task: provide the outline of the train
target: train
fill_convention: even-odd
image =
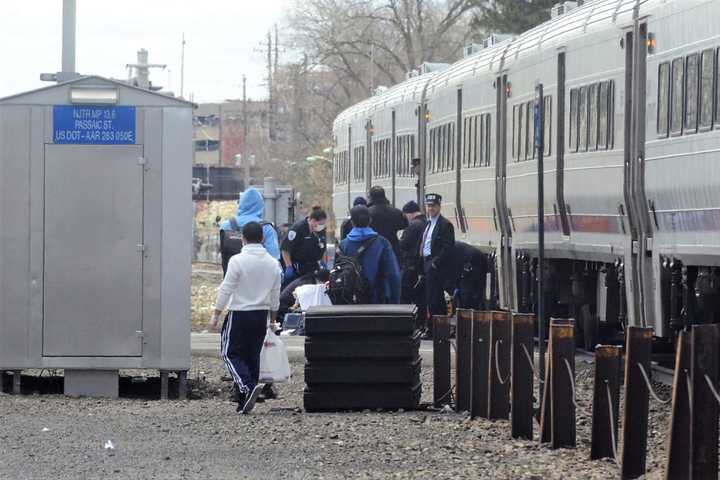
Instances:
[[[537,303],[538,251],[538,156],[542,145],[544,192],[544,303],[548,317],[574,318],[587,348],[602,338],[621,335],[627,326],[652,327],[657,344],[672,344],[677,332],[691,324],[717,322],[720,306],[720,38],[720,2],[716,0],[599,0],[562,3],[549,21],[515,37],[493,36],[453,65],[433,65],[341,112],[333,124],[333,211],[338,220],[347,218],[353,197],[365,194],[373,184],[383,186],[394,206],[421,199],[426,192],[442,193],[444,215],[454,223],[457,239],[472,244],[487,257],[482,307],[532,313]]]

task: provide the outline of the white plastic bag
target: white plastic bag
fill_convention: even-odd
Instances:
[[[260,368],[259,383],[286,383],[290,381],[291,373],[286,347],[277,335],[268,327],[260,357]]]
[[[332,305],[332,303],[326,292],[326,286],[323,284],[308,284],[296,288],[294,292],[302,311],[304,311],[314,306],[328,305]]]

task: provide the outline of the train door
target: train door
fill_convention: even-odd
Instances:
[[[419,205],[423,205],[424,200],[426,176],[426,164],[427,158],[426,141],[427,105],[425,102],[425,97],[426,87],[424,88],[422,98],[422,102],[418,107],[418,124],[417,143],[418,147],[417,154],[418,158],[416,170],[418,178],[416,186],[417,192],[417,201]]]
[[[639,288],[641,306],[638,319],[641,325],[646,326],[648,318],[653,318],[653,276],[651,248],[653,232],[645,189],[646,88],[647,74],[647,43],[648,37],[647,22],[636,23],[634,35],[636,39],[634,43],[633,62],[633,96],[636,100],[632,106],[633,129],[632,131],[633,141],[631,165],[632,173],[632,194],[638,221],[639,233],[637,240],[638,244],[632,248],[637,252]]]
[[[392,188],[391,201],[394,208],[396,205],[396,170],[397,166],[396,129],[396,112],[393,108],[391,115],[391,190]]]
[[[512,235],[506,199],[506,172],[507,150],[507,92],[508,84],[507,75],[502,75],[496,79],[496,115],[497,119],[496,142],[496,209],[495,216],[501,231],[500,253],[498,257],[498,264],[500,308],[513,309],[515,305],[512,245]]]
[[[348,126],[347,152],[346,156],[348,164],[347,167],[347,200],[348,216],[352,206],[351,191],[351,187],[353,179],[354,173],[354,167],[352,141],[352,127]]]
[[[626,247],[624,267],[625,273],[628,313],[628,325],[640,325],[640,301],[642,297],[640,291],[639,260],[638,256],[640,232],[639,217],[635,201],[633,189],[635,182],[635,170],[633,166],[635,158],[635,137],[633,128],[635,124],[635,104],[637,100],[635,96],[635,71],[634,67],[635,53],[635,33],[633,29],[625,32],[623,43],[625,50],[625,143],[623,147],[625,154],[624,178],[623,187],[627,217],[630,225],[630,234],[631,244]]]
[[[463,159],[461,158],[462,154],[463,123],[462,119],[463,105],[463,91],[460,87],[457,92],[457,109],[455,145],[456,153],[455,158],[456,178],[455,193],[456,209],[455,214],[457,222],[462,234],[467,233],[467,228],[465,220],[464,209],[462,208],[461,179]]]
[[[366,159],[365,157],[366,165],[366,179],[365,177],[366,186],[365,190],[366,194],[369,192],[372,185],[372,178],[374,173],[372,167],[373,163],[373,151],[372,147],[373,127],[372,120],[368,119],[366,123]]]
[[[565,142],[565,96],[566,74],[566,56],[564,51],[558,54],[558,64],[557,76],[558,80],[557,91],[557,130],[556,154],[557,162],[556,179],[557,215],[559,212],[563,235],[567,237],[570,233],[569,223],[567,213],[567,208],[564,197],[564,164]]]

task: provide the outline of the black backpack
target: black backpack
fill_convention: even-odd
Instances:
[[[371,294],[369,284],[363,273],[362,262],[364,254],[367,250],[378,237],[374,237],[366,240],[354,255],[346,255],[338,250],[333,267],[330,271],[329,276],[328,296],[334,305],[363,304],[371,303]]]
[[[231,257],[237,254],[241,253],[243,247],[242,238],[242,232],[238,225],[236,217],[232,216],[229,220],[231,228],[230,230],[221,230],[220,235],[220,249],[222,260],[223,273],[226,273],[228,264]],[[272,226],[272,222],[261,222],[262,226],[268,225]]]

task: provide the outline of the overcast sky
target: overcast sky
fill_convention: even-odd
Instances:
[[[264,97],[265,57],[261,51],[268,29],[282,18],[291,0],[77,0],[77,69],[80,73],[127,79],[126,63],[135,63],[137,49],[149,49],[150,63],[168,64],[168,71],[151,71],[151,81],[180,94],[181,39],[184,32],[186,38],[185,63],[185,95],[194,94],[194,102],[207,102],[242,97],[242,74],[248,77],[248,95],[252,98]],[[62,0],[0,0],[0,98],[24,91],[49,85],[39,80],[40,73],[60,71],[61,51]]]

